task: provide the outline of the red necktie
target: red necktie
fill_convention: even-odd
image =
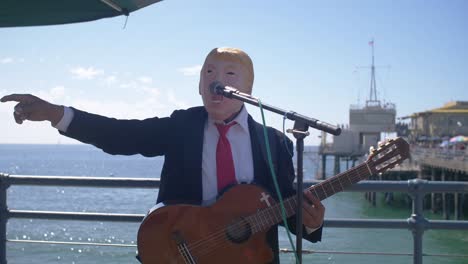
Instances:
[[[229,185],[236,183],[235,171],[231,148],[229,141],[226,136],[228,129],[237,123],[233,122],[228,125],[215,124],[218,130],[219,134],[219,139],[217,144],[216,155],[217,178],[217,182],[218,192],[219,192]]]

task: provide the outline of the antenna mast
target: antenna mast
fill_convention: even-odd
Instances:
[[[374,40],[372,39],[369,43],[372,49],[372,59],[371,70],[370,89],[370,93],[369,100],[366,101],[366,106],[380,106],[380,102],[377,98],[377,92],[375,76],[375,67],[374,48]]]

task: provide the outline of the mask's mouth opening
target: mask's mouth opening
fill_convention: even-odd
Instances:
[[[211,98],[211,102],[217,104],[222,102],[224,97],[221,95],[212,95]]]

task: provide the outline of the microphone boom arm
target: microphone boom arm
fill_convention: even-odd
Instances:
[[[341,135],[341,128],[319,120],[299,114],[293,111],[286,111],[280,108],[266,104],[262,102],[262,107],[267,110],[284,116],[290,120],[295,121],[299,121],[313,128],[335,135]],[[236,99],[259,107],[259,99],[248,94],[239,91],[231,87],[225,86],[225,87],[217,85],[214,90],[215,93],[231,99]]]

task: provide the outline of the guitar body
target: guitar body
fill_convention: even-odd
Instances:
[[[176,263],[264,263],[272,261],[274,255],[266,242],[266,231],[249,234],[236,241],[225,232],[226,228],[234,221],[255,213],[259,209],[264,208],[276,202],[268,193],[258,186],[242,184],[227,190],[214,205],[206,207],[187,205],[172,205],[159,207],[147,215],[140,226],[138,233],[138,253],[143,264]]]

